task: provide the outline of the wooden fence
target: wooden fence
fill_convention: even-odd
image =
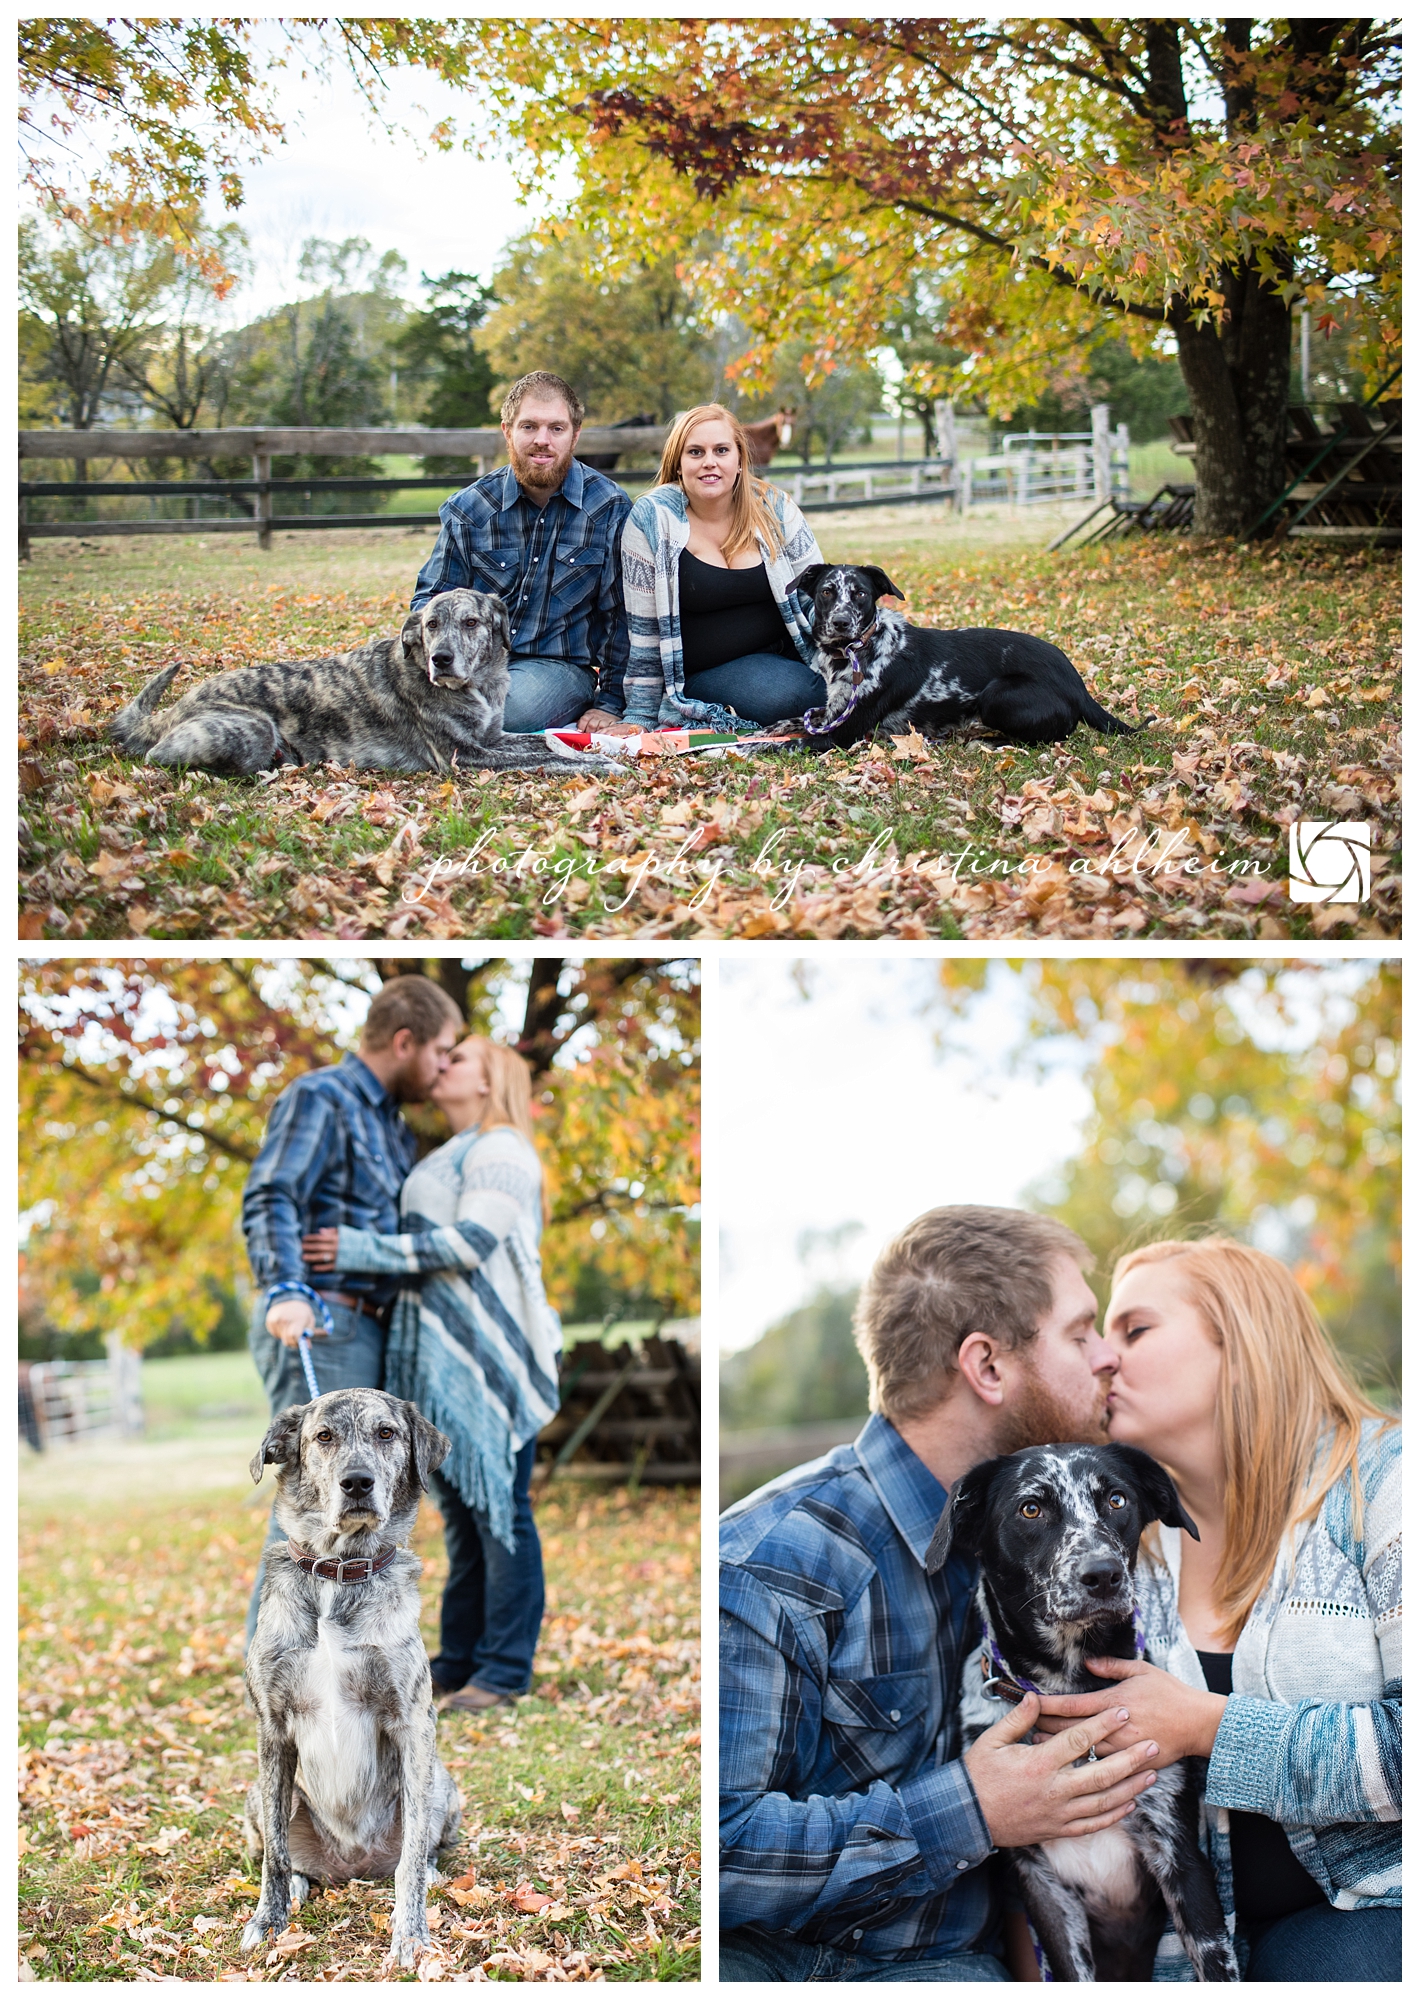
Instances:
[[[236,428],[202,431],[22,431],[19,435],[20,461],[61,460],[80,466],[102,459],[140,460],[250,458],[251,479],[112,481],[19,481],[19,553],[27,561],[31,539],[41,536],[255,532],[261,549],[270,549],[273,531],[337,527],[435,525],[438,514],[318,515],[274,512],[273,499],[304,492],[355,492],[431,488],[446,496],[457,489],[457,480],[438,475],[272,479],[272,460],[281,456],[338,457],[409,455],[468,459],[471,479],[491,469],[506,453],[500,429],[422,429]],[[147,497],[216,497],[253,502],[251,515],[242,519],[41,522],[29,519],[29,501],[39,498]],[[660,454],[665,427],[585,427],[578,440],[578,457]]]

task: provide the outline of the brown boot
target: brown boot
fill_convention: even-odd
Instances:
[[[480,1713],[499,1706],[512,1706],[515,1699],[512,1695],[488,1689],[474,1683],[470,1683],[460,1691],[451,1694],[439,1704],[443,1708],[463,1712]]]

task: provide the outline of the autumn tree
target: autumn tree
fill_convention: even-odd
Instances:
[[[54,227],[54,218],[27,217],[21,222],[18,267],[22,352],[39,379],[55,386],[59,414],[67,425],[81,432],[95,427],[114,392],[131,385],[126,370],[141,367],[140,357],[162,336],[172,293],[184,287],[171,249],[161,242],[111,243],[72,223]],[[86,461],[79,461],[76,478],[87,478]]]
[[[1194,425],[1197,533],[1240,534],[1281,489],[1293,311],[1306,302],[1324,333],[1332,300],[1350,298],[1368,321],[1367,381],[1376,389],[1394,373],[1399,337],[1399,24],[1366,20],[819,19],[504,21],[477,23],[519,134],[550,181],[573,158],[582,177],[578,211],[606,226],[621,258],[646,245],[688,244],[710,230],[721,247],[696,282],[751,327],[764,368],[786,337],[813,339],[825,372],[878,344],[893,307],[927,274],[941,287],[939,394],[982,391],[995,414],[1037,399],[1062,354],[1127,333],[1140,353],[1166,328],[1173,336]]]
[[[978,961],[944,962],[941,991],[951,1033],[992,977],[1023,988],[1022,1034],[1012,1059],[1025,1068],[1049,1068],[1067,1043],[1086,1044],[1093,1109],[1080,1153],[1055,1174],[1037,1180],[1033,1199],[1079,1232],[1100,1261],[1094,1276],[1103,1291],[1114,1256],[1142,1241],[1217,1228],[1256,1243],[1290,1263],[1331,1331],[1368,1384],[1391,1390],[1399,1382],[1399,1116],[1400,970],[1395,962],[1076,959],[1033,960],[995,971]]]
[[[234,282],[216,227],[220,211],[236,212],[244,199],[243,173],[286,138],[277,102],[282,82],[344,76],[379,121],[390,71],[408,65],[431,67],[453,82],[469,83],[476,48],[458,24],[382,19],[99,18],[25,17],[18,23],[21,150],[24,186],[43,203],[116,239],[165,240],[220,287]],[[424,135],[435,145],[451,145],[453,135],[439,126]]]
[[[716,383],[714,349],[666,247],[648,245],[644,256],[610,274],[602,269],[603,249],[584,232],[573,230],[545,242],[530,236],[513,243],[492,279],[497,301],[477,339],[492,364],[500,393],[515,378],[535,368],[551,368],[577,387],[593,421],[615,422],[643,414],[667,423],[676,410],[709,399]]]
[[[566,1316],[632,1308],[676,1314],[698,1311],[698,990],[694,961],[629,959],[317,961],[93,959],[26,964],[21,988],[22,1202],[28,1224],[25,1291],[60,1329],[114,1332],[144,1347],[181,1325],[201,1341],[220,1320],[225,1299],[248,1283],[239,1222],[240,1193],[276,1095],[305,1070],[337,1060],[357,1042],[360,1021],[382,977],[419,969],[443,980],[473,1028],[512,1040],[533,1067],[538,1136],[553,1211],[542,1248],[550,1297]],[[409,1114],[426,1146],[445,1135],[427,1106]]]
[[[495,297],[494,290],[470,273],[452,269],[436,277],[422,276],[427,303],[423,309],[411,313],[391,344],[391,355],[401,372],[401,381],[424,392],[418,420],[432,428],[483,428],[496,421],[491,402],[495,371],[476,339]],[[422,459],[423,472],[467,480],[471,461],[435,455]]]

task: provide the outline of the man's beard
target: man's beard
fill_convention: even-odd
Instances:
[[[1002,1413],[998,1444],[998,1454],[1005,1455],[1034,1446],[1065,1443],[1098,1444],[1108,1441],[1106,1391],[1103,1387],[1094,1412],[1082,1414],[1077,1408],[1065,1403],[1043,1384],[1034,1370],[1027,1371],[1019,1393]]]
[[[570,464],[570,458],[551,461],[539,461],[511,446],[510,455],[515,477],[520,485],[538,490],[554,490],[561,485]]]

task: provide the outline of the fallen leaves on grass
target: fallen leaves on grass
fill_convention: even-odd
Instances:
[[[387,1945],[391,1884],[358,1882],[316,1894],[251,1961],[239,1947],[259,1886],[241,1843],[241,1809],[254,1766],[254,1724],[240,1683],[241,1621],[266,1517],[212,1512],[207,1494],[195,1508],[134,1504],[121,1521],[68,1509],[25,1532],[22,1643],[23,1948],[35,1978],[224,1981],[379,1979]],[[698,1978],[698,1494],[549,1494],[539,1497],[549,1603],[532,1694],[513,1709],[442,1719],[440,1750],[464,1801],[461,1846],[430,1894],[432,1948],[416,1969],[419,1980]],[[421,1594],[427,1637],[434,1646],[443,1563],[438,1517],[425,1510],[414,1543],[426,1562]]]
[[[123,765],[101,741],[104,722],[155,667],[180,657],[195,675],[249,660],[316,653],[392,626],[395,597],[285,589],[240,593],[149,591],[119,604],[78,593],[28,604],[22,684],[22,938],[181,937],[439,940],[494,936],[661,939],[1397,935],[1399,928],[1398,564],[1384,551],[1350,555],[1316,545],[1240,555],[1230,547],[1141,538],[1111,548],[951,559],[892,553],[918,623],[1024,626],[1064,645],[1099,699],[1142,733],[1113,739],[1080,729],[1065,746],[1005,746],[966,734],[932,744],[914,730],[845,754],[655,760],[608,780],[525,772],[413,778],[308,768],[238,782]],[[1374,894],[1367,906],[1294,905],[1286,899],[1287,827],[1301,817],[1361,817],[1372,823]]]

